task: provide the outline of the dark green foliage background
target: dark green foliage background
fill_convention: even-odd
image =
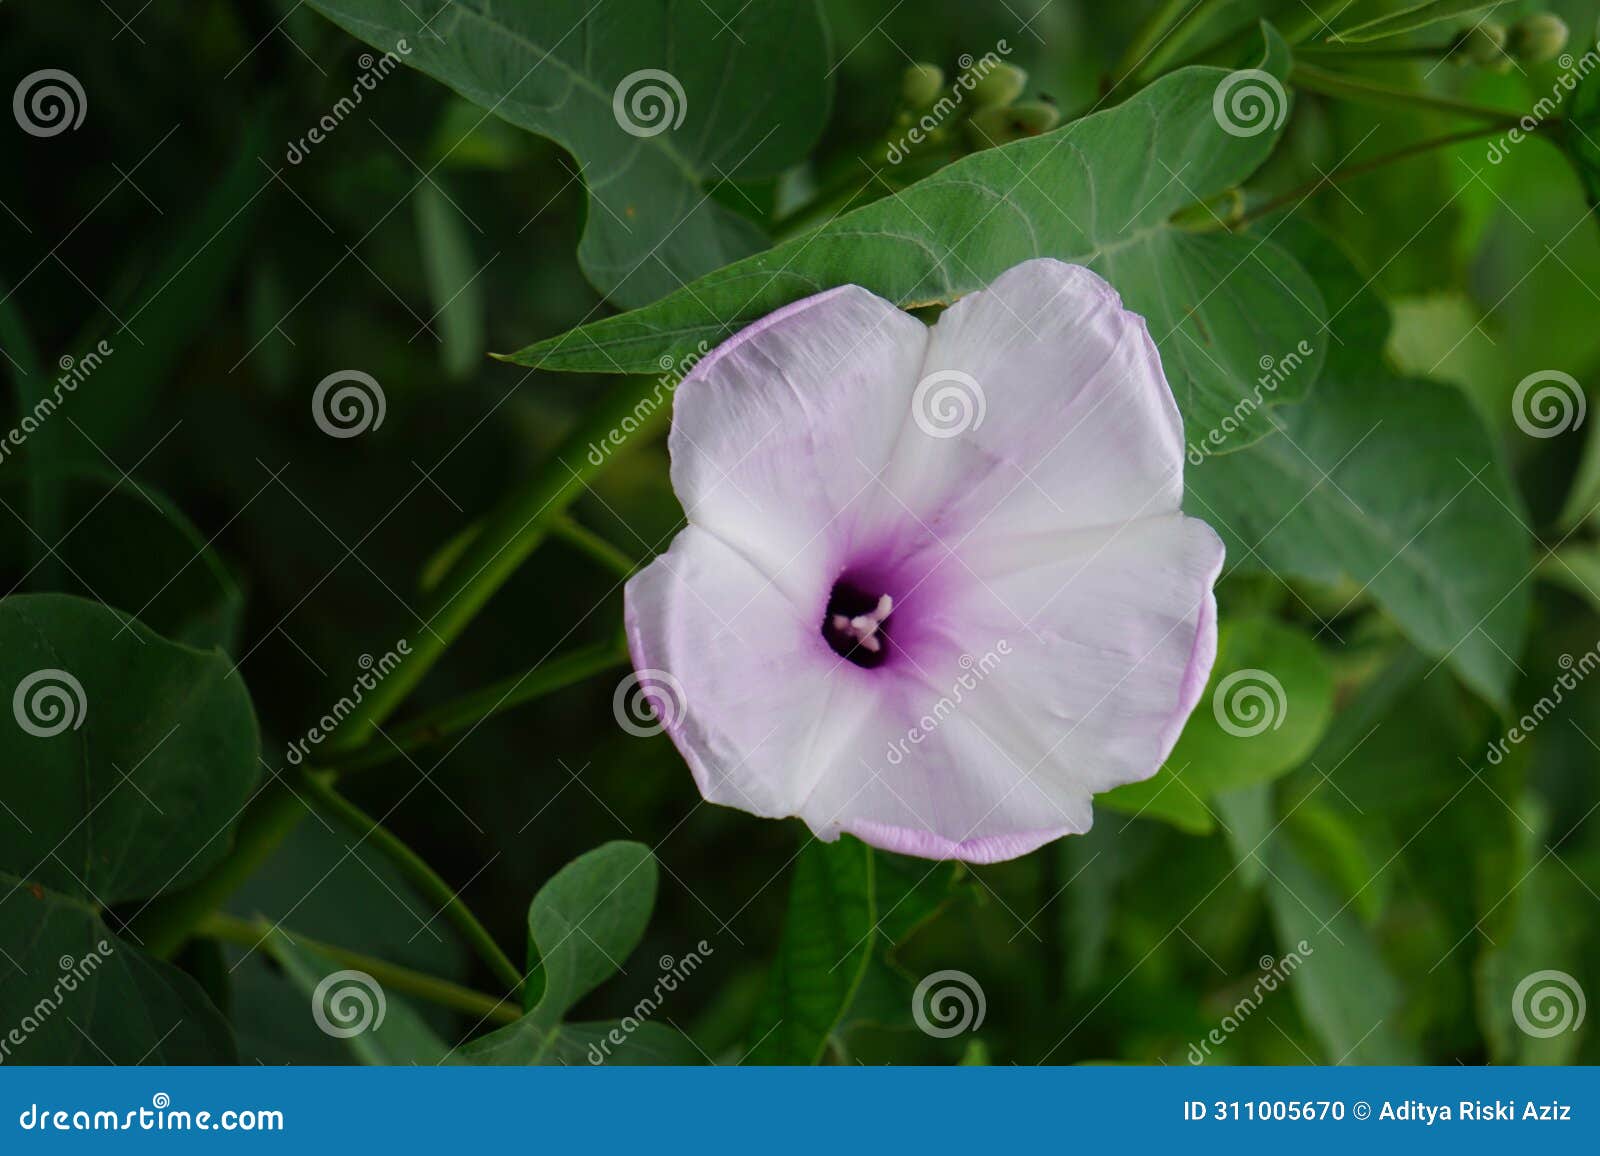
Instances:
[[[1600,645],[1600,605],[1551,563],[1516,590],[1505,665],[1480,637],[1459,668],[1422,653],[1391,597],[1427,608],[1430,590],[1384,593],[1338,576],[1367,545],[1330,538],[1333,514],[1310,503],[1261,559],[1299,575],[1291,585],[1247,568],[1218,590],[1243,652],[1295,664],[1314,647],[1305,695],[1327,707],[1301,748],[1204,787],[1210,807],[1100,805],[1094,831],[994,868],[938,868],[844,844],[822,854],[800,827],[704,805],[670,743],[623,734],[611,715],[619,668],[347,781],[347,794],[428,860],[520,962],[533,895],[575,858],[618,839],[645,843],[660,863],[653,913],[624,969],[541,1023],[535,1013],[483,1050],[520,1063],[576,1047],[583,1023],[624,1017],[657,981],[659,959],[713,947],[656,1017],[694,1042],[653,1058],[808,1062],[1183,1063],[1255,983],[1262,961],[1312,939],[1315,962],[1212,1050],[1207,1062],[1600,1062],[1595,1026],[1537,1041],[1514,1028],[1510,992],[1528,972],[1559,968],[1600,1000],[1600,682],[1585,685],[1499,766],[1484,752],[1574,657]],[[0,79],[65,67],[90,93],[84,127],[46,140],[7,130],[0,182],[0,348],[44,368],[107,339],[116,351],[22,455],[0,462],[0,577],[28,592],[98,593],[166,638],[227,653],[250,695],[269,771],[374,657],[416,630],[421,578],[438,550],[544,460],[607,380],[489,360],[612,314],[578,261],[579,241],[593,214],[572,154],[493,118],[452,149],[480,114],[434,79],[402,68],[297,165],[284,152],[350,88],[367,47],[307,6],[284,2],[136,6],[116,0],[131,29],[97,7],[12,3],[0,8]],[[1419,526],[1435,508],[1405,469],[1420,438],[1502,463],[1510,487],[1472,489],[1485,533],[1441,554],[1464,588],[1484,573],[1523,573],[1563,536],[1588,426],[1556,440],[1524,438],[1511,420],[1511,388],[1534,369],[1560,368],[1591,384],[1600,365],[1600,233],[1577,172],[1555,147],[1533,140],[1490,168],[1478,142],[1315,191],[1275,241],[1300,256],[1332,311],[1362,288],[1390,308],[1391,333],[1357,308],[1311,399],[1284,416],[1303,446],[1394,403],[1380,443],[1342,479],[1383,517]],[[904,64],[983,53],[1004,37],[1030,85],[1069,115],[1087,110],[1152,3],[826,0],[833,92],[825,117],[808,89],[817,173],[855,165],[892,119]],[[227,905],[232,914],[501,995],[494,978],[381,855],[308,818]],[[148,1001],[209,999],[232,1026],[240,1062],[404,1061],[500,1026],[417,1001],[399,1035],[356,1053],[315,1030],[291,952],[197,940],[174,960],[188,974],[129,977]],[[618,632],[621,582],[561,541],[550,541],[511,579],[424,682],[406,716]],[[1266,199],[1340,165],[1459,127],[1442,113],[1382,110],[1301,95],[1288,134],[1249,185]],[[618,459],[572,512],[634,559],[663,550],[680,522],[660,438]],[[313,423],[308,398],[318,380],[349,367],[379,379],[389,405],[381,436],[329,439]],[[1206,501],[1259,493],[1262,534],[1295,502],[1296,461],[1282,454],[1210,463],[1190,488]],[[940,1041],[912,1026],[910,986],[941,968],[976,976],[988,998],[980,1031]],[[1554,66],[1504,77],[1447,65],[1430,83],[1481,102],[1520,110],[1549,89]],[[705,180],[717,212],[751,231],[780,196],[769,157],[739,181]],[[1505,9],[1561,11],[1580,51],[1592,43],[1600,3],[1567,0]],[[29,509],[20,476],[43,463],[65,481],[60,510]],[[1246,35],[1259,15],[1294,18],[1300,3],[1224,4],[1217,29]],[[142,908],[148,889],[58,917],[120,925]],[[116,492],[41,565],[29,523],[52,543],[111,486]],[[1341,240],[1356,271],[1320,267],[1314,223]],[[35,764],[0,765],[0,800],[21,799]],[[0,1031],[36,998],[6,974]],[[61,1049],[38,1059],[97,1061],[60,1032]],[[1422,84],[1428,61],[1380,73]],[[28,865],[3,861],[0,885],[11,889]],[[1565,541],[1595,554],[1592,522]],[[1227,64],[1259,62],[1255,36]],[[743,254],[715,252],[697,273]]]

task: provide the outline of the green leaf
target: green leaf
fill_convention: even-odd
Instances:
[[[167,638],[191,646],[233,648],[243,607],[243,594],[207,541],[169,499],[155,490],[98,470],[75,472],[47,471],[45,475],[59,497],[68,532],[51,540],[61,564],[62,580],[55,588],[103,601],[128,613]],[[29,570],[36,539],[21,519],[19,482],[0,482],[0,506],[10,512],[0,520],[0,571],[9,586],[39,585],[40,570]]]
[[[1562,587],[1578,597],[1586,600],[1600,612],[1600,546],[1584,542],[1571,542],[1557,549],[1539,563],[1537,572],[1543,580]]]
[[[530,966],[526,1016],[455,1051],[451,1059],[477,1064],[698,1063],[702,1058],[687,1038],[672,1028],[645,1020],[656,1009],[652,998],[640,1002],[633,1017],[617,1021],[565,1024],[562,1017],[583,997],[617,972],[643,936],[654,904],[658,876],[655,858],[648,848],[636,842],[615,841],[579,857],[556,874],[538,893],[529,908]]]
[[[1530,798],[1511,819],[1517,854],[1494,889],[1504,905],[1484,917],[1501,916],[1476,963],[1478,1017],[1489,1045],[1491,1063],[1500,1064],[1573,1064],[1588,1021],[1577,1023],[1574,1009],[1563,1023],[1562,997],[1573,1010],[1579,983],[1574,977],[1584,964],[1581,931],[1569,915],[1589,901],[1580,891],[1589,886],[1549,848],[1550,817],[1546,809]]]
[[[968,156],[892,197],[856,210],[760,255],[730,265],[647,308],[594,322],[511,355],[516,363],[556,370],[659,375],[659,365],[679,361],[787,303],[832,286],[854,282],[906,308],[950,303],[1023,260],[1043,256],[1089,265],[1108,279],[1130,309],[1146,316],[1193,441],[1245,407],[1248,416],[1227,447],[1235,449],[1268,432],[1266,407],[1303,396],[1316,377],[1321,349],[1263,400],[1256,385],[1262,352],[1287,353],[1325,324],[1321,294],[1297,261],[1270,239],[1186,231],[1171,223],[1175,213],[1242,183],[1271,151],[1277,132],[1240,136],[1224,131],[1213,111],[1213,99],[1230,74],[1214,68],[1188,68],[1160,79],[1125,103],[1046,134]],[[1288,68],[1287,49],[1269,28],[1266,67],[1280,83]]]
[[[822,128],[828,104],[827,37],[812,0],[707,0],[690,4],[653,0],[619,7],[572,0],[510,5],[483,0],[311,0],[311,5],[353,35],[417,68],[496,116],[553,140],[573,154],[589,191],[590,205],[578,255],[588,277],[604,294],[625,305],[643,304],[764,245],[762,231],[711,195],[725,181],[774,177],[806,154]]]
[[[0,714],[0,766],[28,772],[13,775],[0,816],[0,869],[68,895],[107,905],[176,890],[200,875],[227,852],[232,827],[258,778],[258,734],[249,696],[225,655],[193,650],[165,640],[138,622],[104,606],[61,594],[15,596],[0,602],[0,690],[9,709]]]
[[[151,958],[109,930],[93,906],[0,869],[0,1018],[9,1034],[0,1038],[0,1059],[9,1064],[231,1064],[237,1059],[229,1027],[194,980],[173,966]]]
[[[1280,969],[1292,953],[1300,959],[1287,981],[1300,1011],[1325,1048],[1329,1063],[1415,1063],[1414,1047],[1405,1041],[1397,1020],[1401,991],[1367,929],[1322,877],[1308,867],[1291,834],[1275,828],[1251,847],[1234,847],[1242,862],[1257,861],[1265,872],[1266,896],[1278,943]]]
[[[1247,618],[1224,624],[1219,632],[1218,653],[1205,693],[1161,771],[1151,779],[1121,787],[1100,797],[1098,801],[1117,810],[1165,820],[1200,835],[1213,830],[1215,816],[1206,804],[1220,793],[1271,780],[1298,765],[1313,750],[1332,716],[1333,678],[1318,646],[1301,631],[1265,618]]]
[[[269,924],[261,946],[279,962],[292,983],[313,1001],[313,1015],[320,1013],[360,1061],[371,1065],[436,1064],[444,1059],[449,1049],[405,999],[384,990],[374,977],[342,967],[340,963],[296,941],[293,937]]]
[[[424,274],[434,312],[432,321],[442,329],[441,355],[447,374],[456,381],[470,376],[485,355],[483,288],[462,213],[449,200],[433,181],[420,183],[413,195]]]
[[[1329,36],[1330,42],[1353,44],[1367,43],[1415,31],[1441,22],[1503,6],[1510,0],[1424,0],[1424,2],[1364,22]]]
[[[1591,207],[1600,205],[1600,78],[1594,70],[1580,80],[1567,108],[1568,131],[1563,132],[1560,138],[1570,159],[1577,171]]]
[[[654,904],[658,878],[657,863],[648,848],[637,842],[615,841],[591,851],[566,866],[542,887],[531,904],[528,917],[530,970],[543,984],[528,983],[527,1005],[531,1018],[547,1026],[557,1024],[572,1006],[616,972],[641,939]]]
[[[1335,243],[1315,230],[1287,220],[1272,230],[1312,269],[1334,311],[1333,342],[1322,378],[1309,401],[1272,412],[1279,431],[1242,453],[1208,457],[1186,477],[1186,510],[1209,521],[1226,542],[1230,565],[1335,585],[1348,581],[1378,602],[1422,651],[1451,664],[1467,685],[1490,702],[1503,706],[1526,631],[1529,602],[1530,541],[1525,518],[1495,444],[1469,401],[1455,388],[1397,377],[1378,359],[1387,335],[1388,315]]]
[[[752,1028],[749,1063],[814,1064],[823,1058],[832,1035],[847,1012],[872,958],[878,913],[874,850],[848,835],[832,843],[809,840],[793,868],[784,927],[767,992]]]

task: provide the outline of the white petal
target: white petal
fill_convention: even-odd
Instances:
[[[673,485],[691,523],[710,529],[793,595],[808,594],[841,553],[840,541],[872,535],[882,498],[874,479],[885,468],[902,430],[928,338],[927,326],[863,289],[852,284],[793,303],[741,332],[703,360],[677,389],[670,441]]]
[[[1012,534],[1098,526],[1177,511],[1182,496],[1182,423],[1143,318],[1124,309],[1114,289],[1087,268],[1040,258],[1012,267],[987,288],[959,300],[939,318],[928,349],[915,416],[920,419],[903,440],[887,484],[911,512],[952,545],[970,535],[983,544]],[[962,417],[953,404],[965,396],[974,398]],[[937,411],[941,389],[952,409]]]

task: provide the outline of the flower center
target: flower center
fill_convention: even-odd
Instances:
[[[894,606],[892,597],[886,593],[875,596],[842,579],[833,589],[825,612],[821,633],[836,653],[862,667],[871,668],[881,665],[887,658],[887,628]]]

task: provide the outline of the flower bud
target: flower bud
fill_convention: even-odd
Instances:
[[[1056,126],[1061,116],[1054,105],[1042,102],[1024,102],[1004,107],[991,107],[978,110],[971,117],[968,126],[974,145],[979,148],[1001,145],[1043,133]]]
[[[972,89],[973,101],[981,108],[999,107],[1011,104],[1022,92],[1026,84],[1027,74],[1024,70],[1003,61],[995,64],[991,70],[974,82]]]
[[[932,104],[937,99],[944,85],[944,73],[938,66],[927,63],[914,63],[906,68],[902,76],[901,95],[903,102],[911,108],[921,108]]]
[[[1560,17],[1552,13],[1536,13],[1523,18],[1512,25],[1507,36],[1507,50],[1512,56],[1525,63],[1541,63],[1554,59],[1567,45],[1569,34],[1567,25]]]
[[[1506,51],[1507,33],[1505,27],[1495,22],[1483,21],[1463,32],[1456,38],[1455,47],[1463,61],[1494,71],[1508,71],[1511,61]]]

